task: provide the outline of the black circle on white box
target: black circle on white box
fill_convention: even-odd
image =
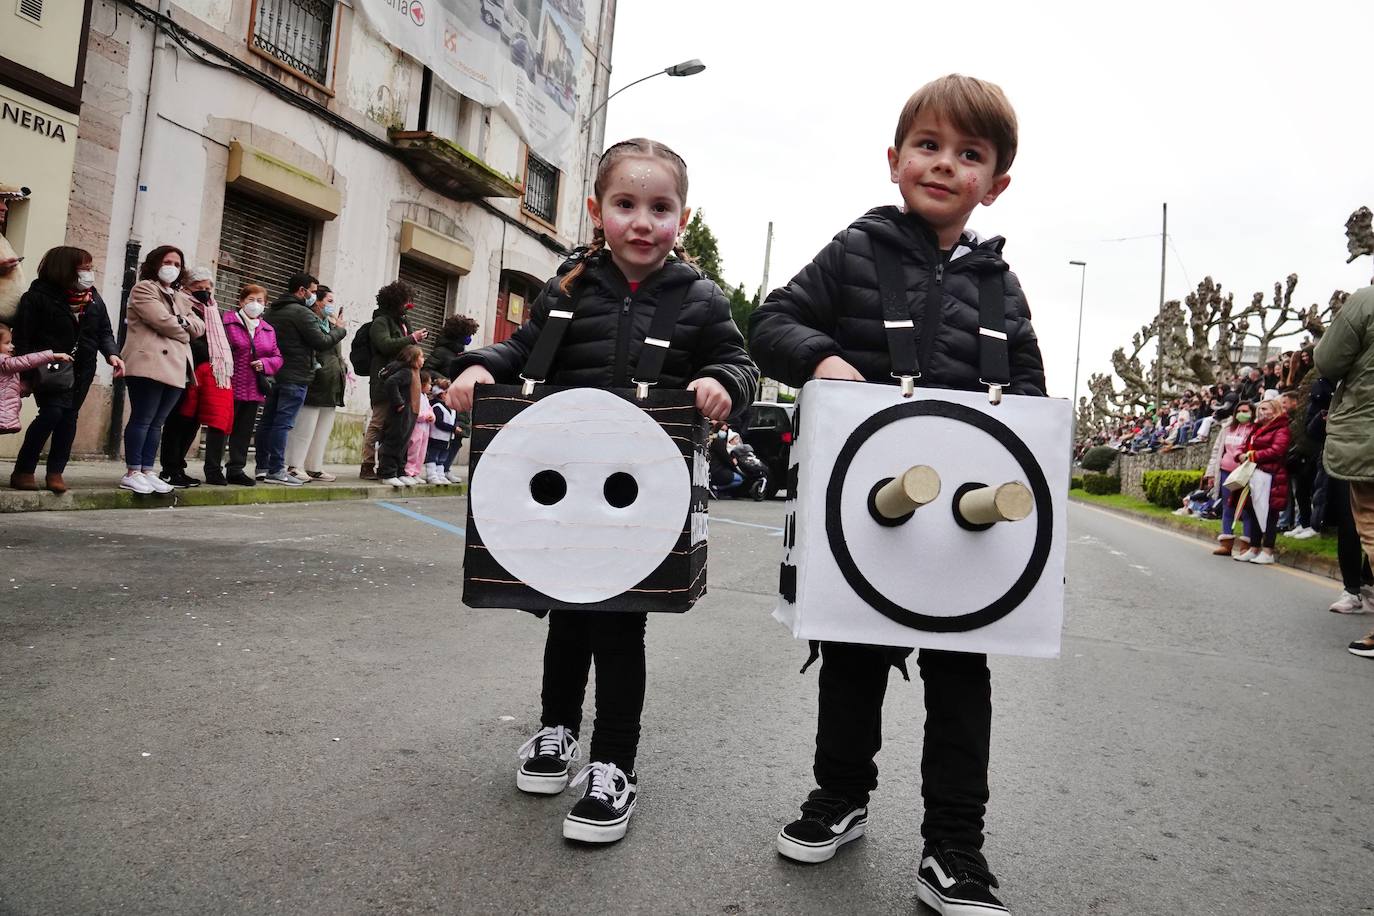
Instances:
[[[831,552],[847,585],[872,608],[900,625],[927,632],[967,632],[998,621],[1016,609],[1036,586],[1046,566],[1053,537],[1052,499],[1046,478],[1035,456],[1016,434],[1002,422],[973,408],[943,400],[906,401],[875,413],[853,431],[838,454],[828,484],[826,498],[826,532]],[[989,548],[1014,538],[1019,548],[1011,563],[1022,567],[1009,586],[968,612],[944,615],[915,611],[890,598],[870,578],[882,570],[910,568],[888,562],[875,564],[866,575],[850,547],[866,540],[856,526],[867,525],[899,541],[915,561],[920,551],[933,547],[932,538],[994,538],[995,532],[963,532],[955,524],[950,511],[928,506],[916,511],[914,522],[887,530],[875,525],[867,507],[873,459],[860,456],[866,444],[898,423],[922,420],[943,421],[940,431],[967,429],[977,437],[965,443],[928,446],[954,453],[958,461],[938,469],[947,485],[944,492],[958,492],[956,476],[973,465],[979,446],[1001,445],[1007,470],[1017,470],[1031,489],[1035,506],[1032,537],[1016,534],[1018,523],[995,527],[1008,529],[1008,540],[982,542]],[[1008,558],[989,550],[983,555],[969,557],[973,564],[945,569],[946,577],[962,584],[960,592],[976,591],[981,579],[996,581],[997,563]],[[937,442],[936,437],[905,436],[909,442]],[[855,478],[855,466],[864,464],[865,480]],[[846,518],[857,529],[846,534]],[[922,595],[935,590],[926,582]],[[994,467],[999,455],[987,457]]]
[[[533,589],[562,602],[592,604],[623,594],[652,573],[673,551],[688,516],[692,481],[681,452],[663,428],[639,407],[603,389],[579,388],[549,394],[519,413],[492,438],[473,471],[469,494],[474,523],[488,552],[506,571]]]

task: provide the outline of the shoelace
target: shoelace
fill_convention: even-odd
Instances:
[[[537,756],[554,756],[567,760],[575,759],[579,752],[579,744],[564,725],[554,727],[544,727],[520,747],[517,753],[518,759],[530,759]],[[570,742],[571,746],[565,754],[565,745]]]
[[[591,784],[586,797],[593,797],[609,802],[616,793],[616,776],[620,777],[622,784],[627,781],[622,770],[613,764],[594,762],[584,766],[570,784],[572,788],[590,780]]]

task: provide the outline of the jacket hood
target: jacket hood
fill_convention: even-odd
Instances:
[[[895,206],[881,206],[868,211],[850,226],[904,250],[913,250],[927,263],[933,263],[941,257],[936,234],[921,217],[904,211]],[[966,229],[959,243],[951,254],[950,261],[972,258],[971,263],[986,263],[1005,268],[1001,255],[1006,240],[1001,235],[985,239],[973,231]]]

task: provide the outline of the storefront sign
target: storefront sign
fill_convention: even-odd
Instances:
[[[0,120],[12,122],[23,129],[30,130],[47,138],[63,143],[67,142],[65,127],[63,123],[33,111],[16,103],[5,101],[0,104]]]

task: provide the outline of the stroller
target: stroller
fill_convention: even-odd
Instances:
[[[766,497],[768,480],[767,475],[768,469],[765,463],[757,457],[752,446],[745,444],[741,444],[730,448],[730,455],[735,461],[743,480],[740,485],[750,494],[755,501],[762,501]]]

